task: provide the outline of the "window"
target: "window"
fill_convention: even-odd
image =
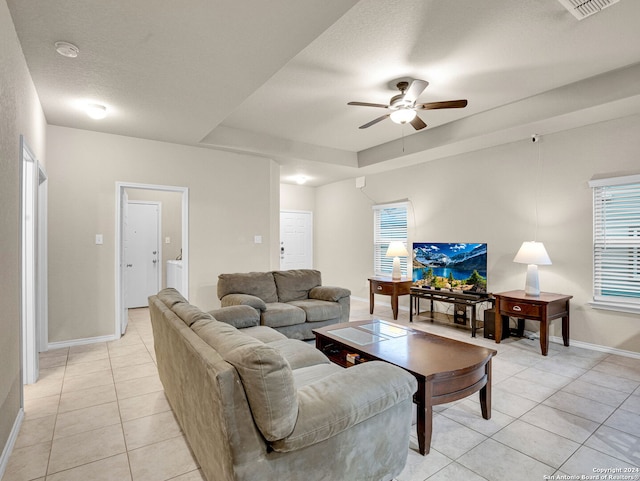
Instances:
[[[407,244],[407,203],[402,203],[386,204],[373,206],[374,214],[374,269],[375,275],[391,276],[393,265],[393,258],[385,256],[387,249],[391,241],[402,241],[409,251]],[[407,257],[400,257],[402,271],[403,275],[407,275]]]
[[[631,312],[640,312],[640,175],[593,180],[589,184],[593,189],[594,209],[593,213],[594,231],[594,292],[593,307]]]

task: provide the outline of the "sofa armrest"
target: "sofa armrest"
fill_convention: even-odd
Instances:
[[[238,329],[256,326],[260,325],[260,316],[258,311],[254,308],[248,305],[235,305],[233,306],[229,306],[207,312],[217,320],[229,324]]]
[[[408,400],[411,405],[413,393],[417,390],[417,382],[414,376],[400,368],[381,361],[369,361],[349,368],[298,389],[298,417],[292,433],[285,438],[271,443],[273,449],[278,452],[288,452],[310,446],[325,440],[391,408],[396,405]],[[411,423],[411,411],[410,406],[407,411],[406,423]]]
[[[252,295],[244,294],[228,294],[221,298],[221,306],[224,307],[242,305],[246,305],[252,307],[257,310],[262,311],[266,311],[266,304],[263,300],[258,297]]]
[[[313,288],[309,292],[309,298],[313,299],[338,302],[338,301],[343,298],[351,296],[351,291],[345,288],[329,286],[318,286]]]

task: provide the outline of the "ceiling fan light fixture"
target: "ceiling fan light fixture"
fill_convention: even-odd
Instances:
[[[404,124],[412,121],[417,115],[415,110],[408,108],[400,108],[400,109],[393,111],[390,115],[391,120],[395,123],[400,124]]]
[[[107,109],[105,105],[94,103],[90,103],[85,106],[85,111],[90,118],[97,120],[104,119],[107,115]]]

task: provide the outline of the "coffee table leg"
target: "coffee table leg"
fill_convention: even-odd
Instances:
[[[415,395],[415,400],[417,407],[417,431],[418,445],[420,454],[424,455],[429,454],[432,434],[432,406],[430,401],[431,397],[431,385],[426,383],[425,380],[418,380],[418,389]]]
[[[492,382],[491,375],[492,370],[491,367],[491,359],[489,359],[485,366],[485,370],[487,378],[487,381],[485,385],[479,392],[480,402],[481,406],[481,410],[483,418],[487,420],[491,418],[491,386]]]

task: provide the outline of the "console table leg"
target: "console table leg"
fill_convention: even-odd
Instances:
[[[548,333],[549,327],[549,321],[545,314],[545,318],[541,320],[540,325],[540,342],[542,354],[543,356],[547,356],[549,347],[549,337]]]
[[[563,340],[564,346],[569,346],[569,314],[565,315],[567,316],[562,317],[562,330]],[[567,307],[567,311],[568,313],[568,309]]]

